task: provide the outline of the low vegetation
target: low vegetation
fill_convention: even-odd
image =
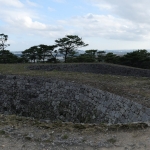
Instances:
[[[62,122],[58,121],[52,122],[48,122],[48,120],[39,120],[27,117],[18,116],[14,115],[6,115],[0,114],[0,127],[2,126],[6,126],[8,125],[14,127],[14,126],[18,127],[23,126],[30,127],[28,126],[36,127],[44,129],[48,129],[59,130],[63,129],[67,131],[93,131],[91,132],[96,131],[104,132],[113,131],[130,131],[134,130],[145,129],[149,127],[148,124],[144,123],[140,123],[122,124],[111,125],[103,124],[88,124],[80,123]],[[66,139],[70,136],[66,134],[63,134],[61,138],[64,139]],[[0,134],[3,135],[7,133],[4,130],[0,130]],[[108,139],[111,141],[112,141],[112,139]]]

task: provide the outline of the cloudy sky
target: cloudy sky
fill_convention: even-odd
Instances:
[[[6,42],[12,45],[8,48],[11,51],[22,51],[32,46],[42,44],[52,45],[55,44],[55,39],[62,38],[66,35],[77,35],[82,38],[85,43],[89,44],[89,46],[81,49],[87,50],[88,49],[108,50],[116,49],[120,50],[129,49],[150,49],[150,10],[149,8],[150,4],[150,0],[83,0],[0,0],[0,32],[8,35],[9,40]]]

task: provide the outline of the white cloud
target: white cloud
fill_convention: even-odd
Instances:
[[[0,5],[3,6],[1,5],[9,6],[18,7],[19,8],[24,6],[23,3],[22,3],[18,0],[0,0]]]
[[[99,7],[100,10],[112,10],[112,5],[104,3],[100,3],[98,4],[94,4],[94,6]]]
[[[66,1],[67,0],[52,0],[55,2],[62,3]]]
[[[31,33],[34,32],[36,34],[35,32],[40,31],[60,31],[61,29],[61,27],[59,26],[48,25],[40,22],[33,19],[31,18],[33,17],[28,14],[23,12],[17,13],[13,12],[15,13],[13,13],[7,18],[7,22],[9,22],[10,26],[14,27],[15,28],[16,28],[22,32],[25,31],[27,31]]]
[[[63,32],[63,27],[60,25],[47,24],[42,21],[41,22],[40,16],[37,12],[33,11],[24,5],[24,7],[22,8],[19,7],[14,9],[15,8],[10,7],[9,9],[5,9],[7,8],[3,6],[6,4],[2,3],[4,5],[0,5],[0,20],[2,20],[8,25],[4,26],[0,25],[0,28],[3,29],[3,32],[6,31],[10,33],[14,33],[26,35],[29,34],[37,36],[41,35],[44,36],[56,36],[56,32],[58,33]]]
[[[150,1],[146,0],[139,1],[135,0],[130,1],[128,0],[84,0],[87,2],[92,6],[97,7],[100,9],[99,13],[94,15],[90,14],[86,16],[82,17],[78,17],[77,19],[73,19],[81,26],[77,28],[83,27],[82,28],[82,32],[84,33],[85,28],[88,32],[88,36],[93,35],[102,37],[107,38],[109,38],[121,40],[149,40],[150,38],[150,11],[149,9]]]
[[[88,2],[91,1],[94,7],[95,6],[99,7],[100,10],[104,9],[109,11],[111,14],[119,17],[122,18],[129,20],[133,22],[140,23],[150,23],[150,12],[149,8],[150,4],[150,1],[146,0],[139,1],[135,0],[117,0],[100,0],[102,1],[97,0],[87,0]]]
[[[78,33],[79,35],[91,37],[101,37],[109,39],[129,40],[143,40],[148,37],[149,37],[150,34],[148,30],[150,29],[150,27],[145,24],[134,24],[132,21],[124,19],[118,18],[113,17],[115,16],[108,15],[104,15],[86,14],[88,15],[75,17],[69,20],[63,21],[60,22],[68,27],[67,25],[70,24],[74,27],[74,32]]]
[[[40,6],[38,4],[33,2],[29,0],[26,0],[26,1],[29,6],[38,7]]]
[[[44,30],[46,27],[46,25],[37,21],[33,21],[29,16],[24,16],[20,15],[22,16],[18,16],[16,19],[15,23],[16,25],[20,23],[21,23],[21,25],[27,28],[31,29],[40,30]]]
[[[49,39],[50,38],[57,39],[55,38],[60,38],[68,34],[76,34],[81,37],[92,38],[96,38],[107,39],[108,41],[115,40],[127,42],[131,41],[130,43],[137,41],[142,41],[150,39],[150,13],[149,8],[150,2],[147,0],[140,1],[132,0],[133,1],[125,0],[85,0],[92,3],[85,4],[92,6],[89,12],[93,12],[93,8],[97,7],[98,9],[92,13],[87,13],[85,6],[81,5],[82,6],[74,6],[74,8],[78,9],[76,17],[68,17],[65,13],[65,19],[57,20],[51,15],[59,12],[52,8],[50,4],[45,6],[47,7],[45,10],[40,6],[43,9],[38,9],[39,5],[31,0],[26,0],[22,1],[16,0],[0,0],[0,19],[3,24],[0,24],[0,28],[3,32],[7,34],[12,33],[15,35],[26,37],[31,36],[32,38],[30,45],[33,39],[36,41],[37,38],[39,38],[38,42],[45,37]],[[66,2],[66,0],[52,0],[59,3]],[[49,16],[42,11],[48,13],[49,9]],[[29,39],[22,39],[26,42]],[[60,16],[63,17],[63,11]],[[81,17],[81,11],[83,15]],[[53,6],[57,9],[55,5]],[[54,11],[52,14],[50,12]],[[97,10],[101,10],[98,12]],[[59,18],[59,16],[56,17]]]
[[[50,7],[48,7],[48,10],[52,12],[53,11],[55,11],[55,9]]]

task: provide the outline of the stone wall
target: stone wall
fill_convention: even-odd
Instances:
[[[54,79],[50,78],[34,77],[21,76],[7,75],[0,75],[0,112],[7,114],[14,114],[43,119],[48,119],[52,121],[59,120],[73,122],[101,123],[112,123],[110,124],[119,123],[142,122],[150,121],[150,108],[147,108],[137,103],[131,101],[122,97],[115,95],[111,93],[92,88],[88,86]]]
[[[128,67],[121,66],[117,65],[103,64],[59,64],[57,65],[33,65],[29,66],[29,69],[32,70],[41,70],[50,71],[54,70],[63,71],[80,72],[92,73],[103,74],[119,75],[126,76],[146,77],[150,77],[150,70]]]

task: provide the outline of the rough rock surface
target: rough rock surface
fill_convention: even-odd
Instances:
[[[98,123],[107,123],[111,124],[122,123],[139,122],[143,122],[150,121],[150,108],[147,108],[137,103],[131,101],[122,97],[115,95],[111,93],[92,88],[88,86],[54,79],[38,77],[31,77],[8,75],[0,75],[0,112],[7,114],[15,114],[24,116],[37,118],[44,119],[48,119],[52,121],[56,120],[60,120],[66,122]]]
[[[102,74],[120,75],[125,76],[129,76],[146,77],[150,77],[150,70],[134,68],[130,67],[128,67],[106,64],[62,64],[60,65],[32,65],[28,67],[31,70],[40,70],[51,71],[55,70],[62,71],[81,72],[93,73]]]

